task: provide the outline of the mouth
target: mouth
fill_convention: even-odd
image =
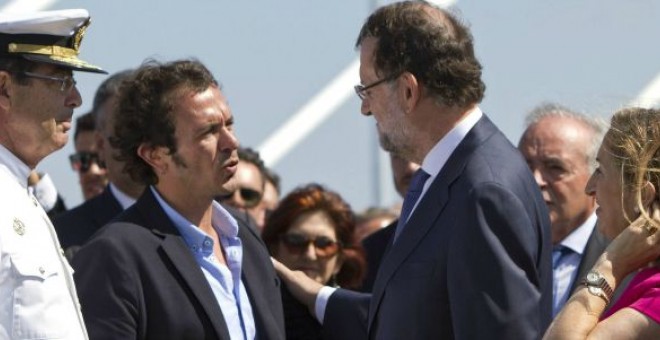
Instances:
[[[71,119],[67,119],[69,120],[58,121],[57,123],[61,126],[64,133],[68,132],[71,128],[72,126]]]
[[[233,173],[235,173],[237,169],[238,163],[239,162],[238,158],[231,158],[224,163],[222,167],[227,170]]]

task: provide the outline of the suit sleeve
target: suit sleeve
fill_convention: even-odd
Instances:
[[[329,298],[322,327],[322,334],[324,339],[335,339],[339,340],[348,339],[367,339],[367,334],[368,312],[371,296],[371,294],[360,293],[338,288]]]
[[[139,332],[138,312],[139,308],[139,291],[136,286],[139,281],[130,270],[134,265],[108,239],[98,238],[81,249],[74,258],[72,264],[75,270],[74,277],[84,319],[90,339],[137,339]]]
[[[541,287],[537,265],[542,240],[538,218],[531,216],[529,208],[533,204],[521,201],[514,193],[498,184],[488,183],[474,189],[470,192],[456,225],[461,227],[455,229],[450,242],[448,271],[448,289],[455,339],[536,339],[541,337],[546,326],[539,306],[542,302]]]

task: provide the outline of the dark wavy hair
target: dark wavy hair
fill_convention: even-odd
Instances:
[[[356,44],[358,48],[366,38],[372,37],[377,39],[374,55],[376,74],[386,77],[408,72],[414,75],[436,100],[439,104],[462,107],[479,102],[484,98],[485,85],[481,79],[482,68],[474,53],[473,39],[469,29],[450,13],[424,1],[404,1],[381,7],[368,17],[359,34]]]
[[[340,286],[346,288],[359,288],[365,272],[366,264],[363,250],[360,244],[353,243],[353,236],[356,222],[355,215],[348,203],[343,200],[339,194],[329,190],[318,184],[310,184],[294,190],[281,200],[278,206],[269,217],[262,232],[262,237],[272,255],[279,242],[280,236],[287,232],[290,227],[300,216],[311,213],[321,211],[325,212],[332,222],[339,242],[342,244],[340,254],[343,262],[340,270],[336,276],[336,283]]]
[[[151,166],[138,156],[137,151],[138,147],[144,143],[153,147],[162,146],[169,149],[170,154],[174,154],[177,150],[175,135],[175,118],[173,109],[183,90],[196,93],[202,92],[212,86],[219,86],[216,80],[208,69],[199,61],[190,59],[163,63],[152,60],[148,60],[135,70],[131,78],[120,85],[118,101],[118,110],[123,113],[116,117],[114,128],[114,137],[110,138],[111,145],[119,150],[118,160],[125,162],[124,170],[137,182],[149,185],[157,183],[158,179]]]

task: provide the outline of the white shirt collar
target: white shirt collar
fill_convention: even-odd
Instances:
[[[597,218],[595,211],[583,224],[574,230],[566,237],[560,242],[561,245],[566,247],[581,255],[582,255],[590,237],[596,224]]]
[[[0,143],[0,166],[4,166],[8,171],[12,175],[16,178],[16,180],[21,186],[27,190],[27,186],[28,177],[31,171],[31,169],[10,151],[2,145]]]
[[[439,173],[451,155],[468,133],[476,124],[483,115],[482,111],[477,106],[467,114],[467,115],[434,146],[424,159],[421,168],[431,176],[425,185],[425,188],[432,183],[435,178]]]
[[[136,199],[135,199],[130,196],[126,194],[118,188],[112,183],[109,183],[109,188],[112,194],[122,207],[124,211],[125,210],[136,202]]]

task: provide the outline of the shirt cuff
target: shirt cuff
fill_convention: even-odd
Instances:
[[[322,324],[324,319],[325,311],[328,301],[331,295],[335,292],[337,288],[325,286],[321,288],[321,289],[317,295],[315,306],[315,312],[317,320]]]

